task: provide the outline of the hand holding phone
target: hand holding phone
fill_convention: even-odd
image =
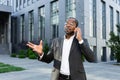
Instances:
[[[82,35],[81,30],[78,26],[77,28],[75,28],[74,32],[77,40],[80,41],[82,40]]]

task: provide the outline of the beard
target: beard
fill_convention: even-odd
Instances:
[[[70,30],[72,29],[65,28],[64,30],[67,35],[74,35],[74,31]]]

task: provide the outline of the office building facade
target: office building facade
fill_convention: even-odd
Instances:
[[[120,0],[13,0],[14,9],[13,11],[12,18],[13,16],[12,25],[13,23],[12,28],[12,42],[13,44],[17,44],[26,41],[33,41],[46,40],[50,43],[53,38],[59,37],[63,37],[64,33],[64,24],[67,18],[69,17],[73,17],[77,18],[79,22],[79,26],[81,29],[83,37],[87,39],[89,43],[90,47],[94,52],[96,57],[96,62],[103,61],[108,61],[113,59],[113,57],[110,48],[107,47],[106,42],[109,38],[110,37],[109,35],[110,31],[114,31],[117,35],[116,23],[117,25],[120,21]]]

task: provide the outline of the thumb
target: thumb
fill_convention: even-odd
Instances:
[[[43,43],[41,39],[40,41],[40,45],[43,45]]]

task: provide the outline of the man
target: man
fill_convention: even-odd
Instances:
[[[43,50],[42,52],[43,47],[42,44],[42,40],[41,40],[39,45],[36,45],[30,42],[28,42],[27,46],[28,46],[33,49],[33,51],[37,52],[39,56],[39,60],[44,62],[49,63],[52,61],[54,61],[53,65],[54,67],[52,71],[52,75],[51,80],[86,80],[85,70],[84,69],[82,60],[82,56],[83,54],[86,59],[86,60],[90,62],[94,62],[95,59],[94,56],[93,52],[90,49],[86,44],[86,40],[83,40],[81,31],[79,27],[77,27],[78,25],[78,21],[74,18],[70,17],[66,22],[64,28],[66,35],[65,33],[64,38],[58,38],[54,39],[51,45],[51,49],[49,50],[48,54],[44,54]]]

